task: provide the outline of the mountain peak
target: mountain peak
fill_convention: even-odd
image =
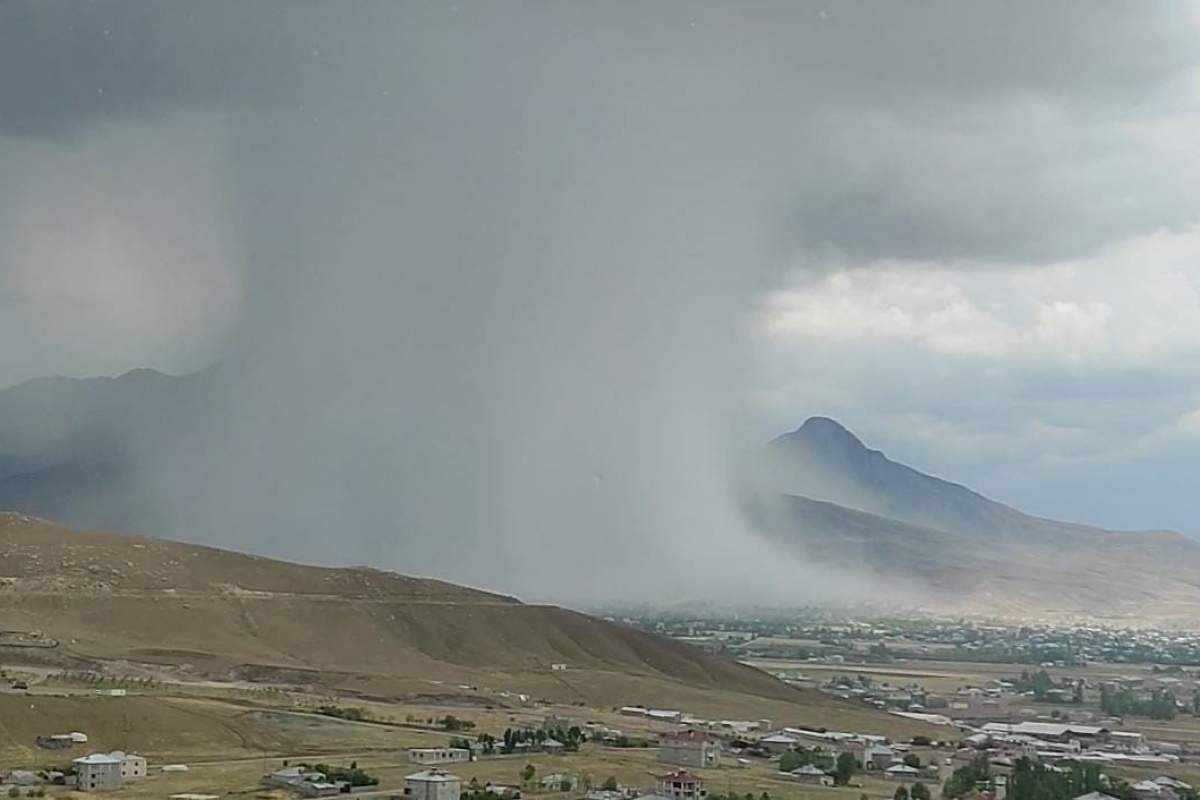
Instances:
[[[823,451],[837,451],[848,453],[868,451],[864,443],[850,430],[834,419],[822,416],[809,417],[799,428],[778,438],[778,442],[799,445],[809,448],[817,448]]]
[[[832,418],[823,416],[812,416],[807,419],[796,432],[811,435],[841,439],[849,441],[865,447],[859,438],[846,427]]]

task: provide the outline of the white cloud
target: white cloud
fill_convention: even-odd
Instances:
[[[1159,232],[1121,242],[1091,258],[1057,264],[1032,264],[1010,270],[947,268],[925,262],[872,262],[825,274],[811,269],[798,271],[793,285],[769,295],[759,314],[757,331],[765,337],[802,346],[879,342],[900,343],[931,353],[1003,363],[1086,364],[1098,369],[1162,364],[1179,357],[1200,352],[1200,228],[1179,232]]]

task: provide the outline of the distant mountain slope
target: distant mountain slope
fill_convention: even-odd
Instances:
[[[140,457],[192,433],[195,410],[212,401],[210,371],[178,378],[142,368],[114,378],[73,379],[57,377],[34,380],[0,391],[0,510],[19,511],[83,527],[147,531],[164,529],[167,517],[154,498],[143,494],[135,474]]]
[[[767,479],[770,487],[782,493],[805,496],[922,527],[959,532],[970,536],[1032,539],[1092,532],[1094,528],[1035,517],[990,499],[962,485],[937,478],[890,459],[880,451],[867,448],[856,436],[832,419],[813,416],[798,429],[773,440],[767,447]]]
[[[858,438],[833,420],[818,417],[768,444],[762,489],[746,500],[747,512],[756,529],[803,562],[826,564],[873,578],[884,591],[895,591],[931,610],[1029,616],[1056,615],[1132,621],[1164,621],[1195,626],[1194,609],[1200,601],[1200,544],[1177,533],[1162,531],[1113,531],[1033,517],[956,484],[921,473],[866,447]]]

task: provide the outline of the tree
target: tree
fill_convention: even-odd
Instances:
[[[608,776],[600,787],[606,791],[619,791],[619,785],[615,776]]]
[[[923,783],[917,782],[912,787],[910,791],[911,800],[931,800],[931,794],[928,788]]]
[[[909,800],[910,796],[908,789],[903,785],[899,785],[896,789],[893,795],[893,800]]]
[[[835,784],[843,786],[848,784],[850,779],[857,769],[857,762],[852,753],[846,752],[842,752],[837,758],[835,762],[834,775]]]
[[[780,755],[779,772],[792,772],[805,764],[807,760],[799,753],[793,750],[789,750]]]
[[[559,788],[561,792],[568,792],[572,791],[575,785],[574,781],[568,776],[563,776],[559,784]]]
[[[528,762],[523,769],[521,775],[523,782],[528,783],[532,781],[536,775],[536,769],[534,765]]]
[[[903,759],[903,763],[908,766],[915,768],[919,768],[921,765],[920,757],[914,753],[907,753]]]
[[[990,767],[987,755],[981,752],[973,759],[971,763],[954,771],[950,778],[946,780],[942,790],[942,797],[946,800],[953,800],[974,791],[980,783],[988,780],[990,776]]]

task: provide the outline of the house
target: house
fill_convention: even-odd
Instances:
[[[659,743],[659,761],[693,768],[704,768],[718,766],[720,754],[720,741],[699,730],[664,734]]]
[[[757,743],[760,748],[771,755],[778,755],[791,750],[800,742],[800,738],[784,733],[777,733],[759,739]]]
[[[623,792],[615,790],[594,790],[585,795],[585,800],[627,800],[627,795]]]
[[[520,787],[514,785],[489,783],[484,786],[484,791],[492,793],[499,797],[506,798],[521,798],[521,792]]]
[[[1167,776],[1160,776],[1153,779],[1153,782],[1165,788],[1171,789],[1177,792],[1186,792],[1192,789],[1191,785]]]
[[[880,744],[872,744],[863,749],[862,760],[865,770],[885,770],[894,764],[898,760],[895,752],[891,747]]]
[[[565,750],[565,745],[554,738],[546,738],[541,745],[542,750],[546,753],[552,755],[561,755]]]
[[[1073,798],[1073,800],[1116,800],[1116,798],[1098,791],[1095,791]]]
[[[269,784],[282,787],[310,797],[334,795],[341,792],[343,786],[348,784],[329,782],[325,774],[299,766],[293,766],[277,770],[264,777],[263,781]]]
[[[109,755],[119,760],[121,764],[120,770],[123,779],[127,780],[143,778],[147,776],[147,763],[145,758],[135,754],[129,754],[119,751],[115,751],[109,754]]]
[[[803,783],[825,786],[834,786],[834,778],[823,770],[810,764],[799,767],[789,773],[783,773],[788,777],[795,779]]]
[[[578,787],[579,783],[578,777],[572,775],[560,773],[553,773],[542,777],[540,782],[543,789],[551,791],[573,791]],[[567,786],[568,788],[564,790],[562,786]]]
[[[413,748],[408,751],[409,760],[414,763],[426,765],[433,764],[471,761],[471,750],[464,748],[443,747],[445,748]]]
[[[705,800],[707,793],[703,786],[703,780],[683,770],[679,770],[657,778],[655,796],[667,800]]]
[[[1166,796],[1166,792],[1170,791],[1151,780],[1143,780],[1135,783],[1130,787],[1134,796],[1140,800],[1160,800]],[[1171,791],[1172,797],[1175,793]]]
[[[1146,740],[1144,735],[1138,732],[1126,731],[1110,731],[1109,738],[1111,744],[1120,749],[1131,751],[1140,750],[1146,746]]]
[[[122,776],[122,760],[111,755],[96,753],[73,760],[76,769],[78,790],[83,792],[104,791],[113,791],[122,789],[124,785],[124,780]]]
[[[921,779],[922,775],[919,769],[901,763],[890,766],[883,770],[884,777],[891,780],[910,781],[917,781]]]
[[[19,786],[31,786],[37,783],[37,775],[33,771],[25,770],[11,770],[8,774],[5,780],[6,783]]]
[[[403,796],[409,800],[460,800],[461,790],[461,780],[456,776],[439,769],[434,768],[406,776]]]
[[[549,714],[543,720],[541,728],[546,731],[568,731],[574,727],[579,727],[578,722],[571,718],[554,714]]]

